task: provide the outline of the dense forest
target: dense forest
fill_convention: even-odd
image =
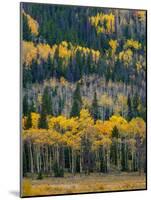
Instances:
[[[21,44],[22,48],[23,94],[22,103],[23,107],[22,111],[23,147],[23,176],[25,177],[29,174],[37,174],[37,178],[41,180],[44,175],[59,177],[63,177],[66,172],[76,175],[76,173],[84,174],[88,175],[94,172],[103,173],[137,172],[141,173],[146,172],[146,11],[102,8],[48,5],[25,3],[21,7],[22,25],[22,39]]]

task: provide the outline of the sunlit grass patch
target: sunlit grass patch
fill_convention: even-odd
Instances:
[[[80,175],[72,176],[65,176],[65,178],[58,178],[50,177],[46,178],[46,176],[43,180],[39,180],[26,178],[23,181],[23,186],[22,190],[23,196],[47,195],[60,194],[84,193],[93,192],[114,191],[121,190],[124,190],[145,189],[145,175],[139,176],[135,174],[123,173],[123,175],[104,175],[92,174],[89,176],[78,176]]]

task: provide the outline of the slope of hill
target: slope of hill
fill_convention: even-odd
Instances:
[[[23,137],[23,176],[27,178],[34,177],[38,179],[57,177],[66,177],[80,173],[88,176],[92,173],[98,176],[102,173],[114,174],[123,172],[144,174],[146,171],[146,157],[145,153],[146,149],[146,11],[132,10],[67,6],[48,5],[27,3],[23,3],[21,11],[23,28],[22,31],[22,44],[23,97],[22,100],[23,108],[22,119]],[[25,196],[31,195],[29,191],[23,191]]]

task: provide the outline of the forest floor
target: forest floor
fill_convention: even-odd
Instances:
[[[43,178],[42,180],[38,180],[29,178],[24,178],[23,183],[23,196],[45,195],[66,194],[80,193],[97,192],[109,191],[126,190],[145,189],[146,187],[146,177],[144,174],[140,175],[137,174],[139,173],[124,173],[113,175],[109,174],[105,175],[104,174],[100,175],[100,174],[93,173],[87,176],[83,174],[82,176],[78,175],[72,176],[68,174],[65,174],[65,177],[61,178],[55,178],[51,177]]]

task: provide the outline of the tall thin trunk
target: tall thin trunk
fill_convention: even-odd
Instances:
[[[48,165],[49,158],[48,151],[48,145],[46,145],[46,171],[48,174],[49,169],[48,168],[49,163]]]
[[[83,170],[82,167],[82,150],[80,150],[80,174],[81,174]]]
[[[72,149],[72,174],[74,174],[75,170],[74,161],[75,163],[75,154],[74,156],[75,153],[73,147]]]
[[[107,152],[107,170],[109,173],[110,169],[110,149],[108,147]]]
[[[56,150],[56,158],[57,164],[59,167],[59,148],[57,143]]]
[[[40,172],[39,159],[39,153],[40,155],[39,149],[39,145],[35,146],[37,147],[36,150],[37,151],[36,155],[37,169],[38,174]]]
[[[52,158],[51,151],[51,147],[49,147],[49,167],[50,175],[52,172]]]
[[[72,159],[71,148],[69,146],[68,150],[69,154],[69,169],[71,173],[72,170]]]

